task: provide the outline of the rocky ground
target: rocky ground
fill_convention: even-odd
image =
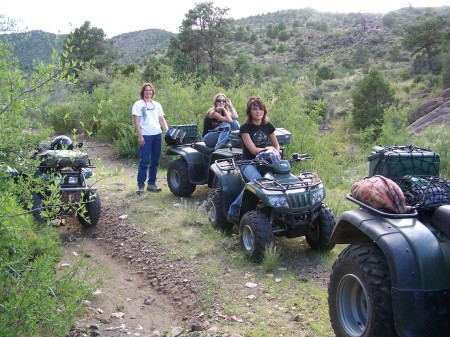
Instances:
[[[154,336],[195,336],[208,335],[233,336],[219,334],[218,328],[212,325],[196,305],[197,293],[194,272],[180,259],[170,262],[159,247],[146,239],[146,235],[131,225],[126,216],[106,198],[102,198],[102,214],[98,225],[91,229],[82,229],[76,221],[67,216],[59,227],[63,240],[64,256],[59,268],[69,267],[80,257],[98,268],[96,272],[103,282],[95,292],[95,299],[86,307],[86,316],[77,320],[72,329],[71,337],[91,336],[114,337],[129,335],[135,337]],[[101,157],[104,165],[112,167],[117,164],[113,149],[105,144],[89,140],[86,150],[92,158]],[[129,165],[122,163],[125,170],[133,170]]]

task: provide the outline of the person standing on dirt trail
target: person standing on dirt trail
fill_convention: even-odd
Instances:
[[[242,160],[253,160],[261,152],[267,150],[267,146],[270,142],[274,150],[279,153],[280,147],[275,132],[275,128],[268,120],[268,113],[266,105],[263,99],[252,95],[247,102],[246,115],[246,121],[240,128],[240,134],[243,146]],[[228,221],[235,224],[239,221],[239,212],[244,191],[242,191],[231,205],[228,214]],[[245,178],[250,181],[263,177],[254,165],[241,165],[240,169]]]
[[[213,107],[207,111],[204,120],[204,124],[202,138],[206,146],[215,148],[215,150],[220,149],[227,141],[232,130],[239,130],[240,126],[238,120],[238,115],[230,99],[225,96],[225,94],[220,93],[215,96],[213,103]]]
[[[140,95],[141,98],[133,104],[132,111],[133,121],[137,135],[138,141],[138,149],[140,157],[138,164],[137,182],[138,186],[136,193],[139,195],[143,193],[146,180],[148,180],[147,191],[158,192],[162,190],[156,184],[157,171],[162,150],[162,129],[165,133],[168,129],[168,125],[164,117],[164,112],[160,103],[154,100],[155,92],[152,83],[144,83],[141,88]]]

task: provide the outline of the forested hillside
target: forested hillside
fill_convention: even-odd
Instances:
[[[231,58],[243,53],[251,57],[252,62],[266,66],[276,72],[276,68],[311,67],[319,62],[328,64],[334,67],[342,67],[354,70],[366,66],[384,62],[395,63],[407,62],[410,58],[410,52],[402,45],[401,41],[406,26],[413,23],[421,16],[425,15],[450,17],[450,6],[428,9],[406,8],[384,14],[356,13],[344,14],[319,12],[313,9],[285,10],[232,21],[232,26],[226,47]],[[162,56],[167,50],[169,40],[173,33],[157,29],[150,29],[126,33],[110,38],[119,52],[114,62],[142,64],[151,55]],[[0,34],[1,38],[8,37],[14,45],[14,55],[25,65],[29,65],[34,60],[48,61],[53,47],[62,48],[66,36],[36,31],[32,31],[25,33]]]

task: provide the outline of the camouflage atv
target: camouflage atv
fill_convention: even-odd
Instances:
[[[33,190],[31,194],[32,200],[32,213],[36,220],[43,222],[47,216],[43,215],[47,213],[52,214],[64,214],[75,213],[78,220],[83,227],[92,227],[98,224],[101,211],[101,203],[96,187],[88,185],[88,179],[93,176],[92,170],[95,166],[91,164],[88,154],[80,150],[83,144],[81,143],[74,147],[69,137],[65,136],[58,136],[53,139],[50,149],[42,148],[36,153],[34,157],[39,163],[37,169],[32,171],[21,167],[18,169],[9,167],[7,171],[8,175],[13,177],[17,183],[32,179],[34,182],[45,185],[44,191],[39,193]],[[59,205],[54,206],[47,202],[51,199],[54,200],[55,195],[59,201]]]

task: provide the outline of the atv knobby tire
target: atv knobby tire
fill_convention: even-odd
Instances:
[[[248,256],[258,262],[262,260],[265,249],[273,243],[273,230],[269,219],[262,213],[258,211],[250,211],[245,213],[240,221],[239,232],[241,248],[245,251]]]
[[[337,337],[372,337],[377,336],[396,337],[391,300],[391,283],[388,265],[385,257],[379,247],[375,243],[364,242],[350,245],[342,251],[333,265],[328,288],[328,301],[331,324]]]
[[[332,250],[335,245],[330,241],[332,232],[336,224],[336,219],[331,209],[326,205],[322,204],[320,212],[316,219],[312,223],[308,228],[305,236],[308,243],[311,248],[315,250],[323,252]]]
[[[88,228],[93,227],[97,224],[100,217],[101,209],[101,204],[100,199],[98,193],[94,192],[86,192],[82,199],[84,203],[81,207],[83,211],[77,211],[77,218],[82,226]]]
[[[220,189],[212,189],[209,193],[207,198],[208,202],[208,217],[211,224],[213,228],[217,229],[225,233],[231,232],[233,225],[228,222],[225,216],[226,212],[222,209],[226,206],[223,200],[223,191]]]
[[[182,197],[186,197],[191,195],[196,189],[196,185],[189,182],[188,177],[188,166],[185,160],[181,159],[176,160],[171,162],[168,168],[167,175],[167,180],[170,191],[176,196]]]

